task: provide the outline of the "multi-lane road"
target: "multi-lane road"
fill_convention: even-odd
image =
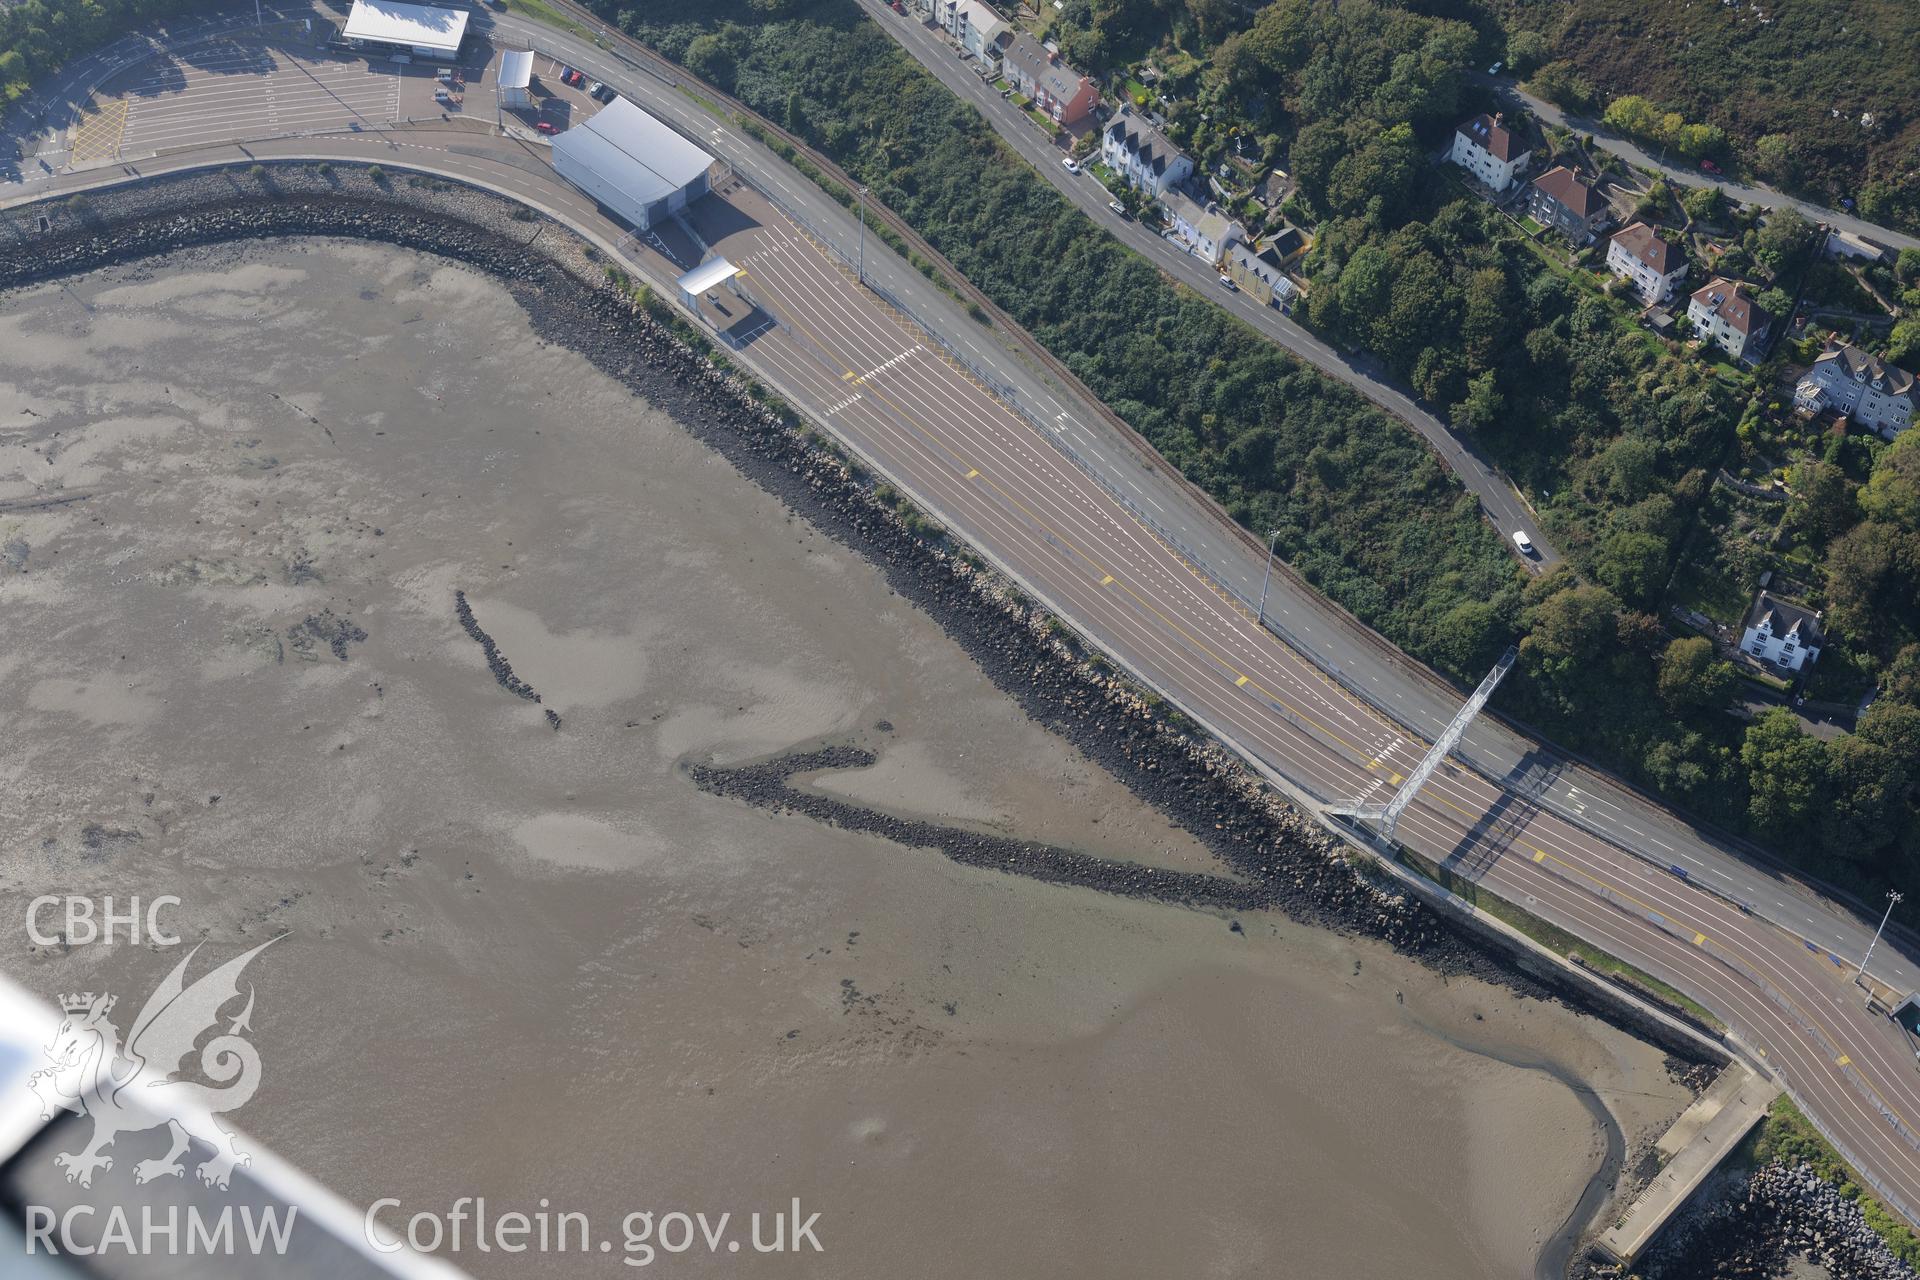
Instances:
[[[1193,288],[1202,297],[1226,309],[1263,336],[1352,388],[1417,432],[1475,496],[1503,538],[1517,530],[1528,532],[1543,566],[1560,559],[1530,509],[1494,465],[1436,415],[1419,404],[1369,356],[1342,353],[1278,311],[1242,293],[1225,291],[1211,266],[1143,224],[1112,213],[1110,192],[1089,172],[1071,173],[1061,164],[1066,155],[1035,123],[973,70],[977,63],[959,60],[939,30],[914,17],[895,14],[883,0],[859,0],[871,18],[955,94],[976,107],[1005,142],[1030,163],[1074,205],[1160,269]]]
[[[1476,771],[1493,778],[1525,778],[1535,802],[1575,825],[1638,850],[1661,867],[1678,866],[1702,883],[1824,948],[1857,956],[1867,948],[1873,924],[1612,782],[1488,717],[1471,728],[1457,755]],[[999,346],[963,309],[906,263],[870,242],[865,256],[866,276],[911,309],[989,380],[1008,389],[1030,417],[1061,426],[1059,435],[1146,519],[1162,527],[1220,580],[1246,599],[1259,595],[1265,549],[1242,530],[1230,528],[1193,491],[1142,459],[1144,441],[1120,434],[1098,410]],[[653,62],[638,50],[630,59],[521,19],[502,17],[498,29],[517,39],[530,41],[622,89],[648,110],[671,122],[767,190],[843,257],[854,259],[860,234],[854,217],[765,148],[646,70]],[[1325,667],[1337,669],[1368,704],[1430,740],[1449,722],[1462,697],[1457,691],[1403,658],[1293,577],[1274,574],[1267,613],[1294,645]],[[1883,946],[1874,970],[1902,989],[1920,988],[1920,964]],[[1174,260],[1197,265],[1191,255],[1174,253]],[[1166,247],[1149,233],[1147,244]]]
[[[516,31],[678,124],[814,226],[814,235],[752,193],[732,196],[755,224],[719,240],[720,249],[746,265],[752,294],[783,323],[741,353],[745,364],[854,446],[1047,603],[1308,803],[1383,797],[1408,773],[1452,708],[1453,695],[1289,579],[1277,582],[1272,609],[1298,645],[1285,644],[1220,587],[1257,583],[1260,564],[1243,537],[1071,395],[992,344],[958,307],[888,252],[867,255],[872,272],[960,351],[971,353],[1029,412],[1015,412],[945,354],[939,342],[861,287],[838,256],[858,235],[849,218],[775,157],[630,61],[530,24]],[[1721,1015],[1741,1044],[1778,1072],[1830,1133],[1890,1196],[1920,1206],[1920,1071],[1887,1023],[1863,1009],[1841,963],[1861,953],[1872,926],[1721,849],[1680,821],[1574,768],[1498,725],[1484,721],[1403,818],[1399,834],[1410,847],[1675,984]],[[624,232],[553,176],[538,148],[466,127],[248,143],[245,155],[372,159],[421,167],[528,199],[614,249]],[[146,174],[236,158],[230,145],[141,161]],[[1204,544],[1210,579],[1146,527],[1146,518]],[[17,191],[65,190],[119,176],[114,171],[39,177]],[[1874,969],[1901,987],[1915,985],[1912,960],[1883,946]],[[658,280],[671,268],[636,251],[630,265]]]

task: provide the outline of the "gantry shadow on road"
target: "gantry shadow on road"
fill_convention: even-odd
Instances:
[[[1521,833],[1542,810],[1542,801],[1566,767],[1565,762],[1549,753],[1534,750],[1521,757],[1507,774],[1498,780],[1499,790],[1496,802],[1481,815],[1443,859],[1442,867],[1471,881],[1477,881],[1515,844]]]

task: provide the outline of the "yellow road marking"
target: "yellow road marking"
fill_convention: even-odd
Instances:
[[[70,143],[73,159],[84,161],[110,158],[117,153],[123,138],[129,103],[123,97],[108,100],[96,109],[87,111],[73,130]]]
[[[843,381],[853,381],[856,376],[852,370],[848,370],[843,373]]]
[[[1397,772],[1392,772],[1388,781],[1390,785],[1397,786],[1404,780],[1403,775]]]
[[[976,469],[970,469],[967,473],[965,478],[970,479],[977,478],[981,473]]]
[[[1543,849],[1535,848],[1534,853],[1533,860],[1536,864],[1545,861],[1547,854]]]
[[[1840,1067],[1845,1067],[1850,1065],[1851,1061],[1850,1057],[1843,1053],[1835,1060],[1835,1064]]]
[[[1171,632],[1236,677],[1236,686],[1244,687],[1243,680],[1276,706],[1284,709],[1358,757],[1360,750],[1357,745],[1310,713],[1251,680],[1223,655],[1158,607],[1148,597],[1123,581],[1119,586],[1144,609],[1155,617]],[[1051,534],[1068,553],[1095,568],[1102,568],[1089,552],[1080,547],[1013,494],[989,479],[988,482],[1011,508],[1018,511],[1037,527]],[[1673,920],[1671,915],[1660,912],[1596,875],[1559,857],[1549,855],[1554,863],[1649,913]],[[875,393],[907,422],[916,426],[928,441],[954,457],[951,447],[890,397]],[[1436,793],[1432,800],[1462,816],[1478,821],[1478,816]],[[820,244],[808,237],[803,241],[844,276],[849,274],[834,261]],[[1878,1102],[1904,1124],[1905,1120],[1870,1083],[1863,1081]],[[1826,1032],[1818,1019],[1790,1002],[1822,1035]],[[805,326],[795,322],[794,327],[825,347]],[[1398,772],[1391,774],[1390,785],[1398,785],[1405,779]],[[1106,573],[1100,585],[1107,586],[1116,582],[1114,575]],[[1420,741],[1419,736],[1408,733],[1404,735],[1417,746]],[[1151,534],[1153,530],[1143,522],[1136,521]],[[992,393],[982,386],[982,390],[993,400]],[[904,329],[903,322],[895,318],[895,323]],[[1758,1049],[1762,1057],[1766,1056],[1765,1049]]]
[[[1705,946],[1706,938],[1703,933],[1697,932],[1694,935],[1694,944],[1697,946]]]
[[[1244,687],[1248,682],[1249,678],[1245,675],[1241,675],[1236,682],[1236,687]]]

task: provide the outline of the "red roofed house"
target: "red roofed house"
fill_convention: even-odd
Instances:
[[[1482,114],[1457,127],[1449,159],[1466,168],[1496,193],[1503,192],[1512,184],[1515,173],[1526,165],[1529,154],[1517,136],[1503,126],[1501,117]]]
[[[1736,281],[1717,277],[1692,294],[1687,313],[1688,320],[1701,338],[1712,342],[1738,361],[1756,355],[1764,348],[1772,318]]]
[[[1035,109],[1065,127],[1072,127],[1087,119],[1100,101],[1099,90],[1093,81],[1060,61],[1059,56],[1026,33],[1019,33],[1005,50],[1001,71],[1017,92],[1033,100]]]
[[[1538,221],[1560,232],[1576,245],[1585,244],[1604,221],[1609,206],[1594,189],[1581,181],[1573,171],[1563,166],[1556,166],[1533,181],[1528,192],[1528,211]]]
[[[1687,273],[1689,265],[1682,247],[1658,237],[1653,228],[1642,222],[1634,222],[1610,238],[1605,264],[1613,274],[1630,282],[1645,303],[1654,304],[1667,302]]]

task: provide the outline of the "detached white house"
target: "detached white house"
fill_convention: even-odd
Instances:
[[[1613,274],[1630,282],[1644,302],[1651,305],[1668,301],[1688,272],[1688,261],[1681,247],[1661,238],[1645,222],[1634,222],[1610,238],[1605,264]]]
[[[1758,596],[1746,619],[1741,647],[1743,651],[1782,669],[1797,673],[1819,657],[1824,635],[1819,614],[1780,600],[1763,591]]]
[[[1189,177],[1193,171],[1193,161],[1169,141],[1161,130],[1131,108],[1123,105],[1109,122],[1102,134],[1102,158],[1104,163],[1149,197],[1157,198]]]
[[[1812,413],[1830,409],[1890,439],[1911,426],[1914,404],[1914,376],[1852,345],[1830,343],[1796,387],[1795,406]]]
[[[1529,154],[1515,135],[1502,124],[1502,117],[1482,114],[1458,126],[1449,156],[1450,161],[1467,169],[1495,193],[1505,192],[1513,183],[1516,173],[1525,167]]]
[[[1691,295],[1687,315],[1695,331],[1703,340],[1712,342],[1736,360],[1750,359],[1764,349],[1772,318],[1744,289],[1740,282],[1717,277]]]

